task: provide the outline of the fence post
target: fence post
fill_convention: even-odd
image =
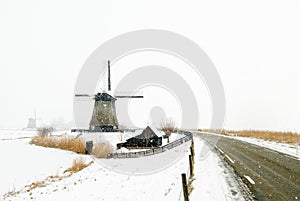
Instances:
[[[86,153],[84,154],[91,154],[92,152],[93,145],[93,141],[87,141],[86,144]]]
[[[193,156],[189,155],[189,159],[190,171],[190,178],[194,177],[193,176],[193,171],[194,169],[193,164],[192,157]]]
[[[192,145],[191,143],[192,150],[193,154],[192,152],[193,156],[195,155],[194,150],[194,141],[192,137]]]
[[[192,158],[192,162],[194,163],[194,154],[193,147],[191,145],[190,150]]]
[[[188,188],[186,174],[184,173],[180,176],[182,176],[182,185],[184,197],[184,201],[189,201],[188,194]]]

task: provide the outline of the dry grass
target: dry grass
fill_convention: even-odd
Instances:
[[[36,181],[38,182],[34,182],[28,185],[26,185],[22,191],[16,191],[14,186],[13,189],[3,195],[4,199],[5,198],[13,197],[21,193],[26,192],[30,192],[30,194],[32,194],[31,191],[34,189],[44,187],[46,186],[46,182],[44,181]]]
[[[47,186],[46,185],[45,181],[36,181],[38,182],[34,182],[28,186],[25,186],[29,188],[27,191],[29,192],[30,191],[33,189],[43,187]]]
[[[194,189],[193,185],[192,184],[195,179],[194,177],[191,177],[188,182],[188,194],[190,195]]]
[[[18,190],[17,192],[14,185],[13,188],[3,195],[4,198],[6,198],[14,196],[20,193]]]
[[[232,131],[228,130],[212,130],[206,129],[202,131],[204,131],[213,132],[225,135],[230,135],[244,137],[251,137],[266,140],[284,143],[293,144],[300,144],[300,135],[296,133],[290,132],[283,132],[269,131],[249,130]]]
[[[108,143],[99,143],[97,144],[96,144],[94,148],[92,153],[95,157],[100,158],[106,158],[107,154],[110,153],[114,152],[114,149],[112,145]]]
[[[85,154],[85,146],[81,141],[80,139],[71,138],[65,137],[56,137],[52,136],[46,137],[48,136],[42,136],[38,135],[38,136],[33,137],[30,142],[32,144],[45,147],[57,148],[61,149],[75,152],[81,154]]]
[[[73,164],[72,167],[71,167],[64,171],[64,173],[68,172],[73,173],[77,172],[87,167],[91,164],[91,162],[87,164],[85,164],[84,160],[81,158],[73,160]]]

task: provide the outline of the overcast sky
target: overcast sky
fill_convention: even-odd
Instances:
[[[172,31],[188,37],[199,45],[208,55],[216,66],[224,85],[226,97],[226,128],[245,129],[300,130],[300,95],[299,91],[300,81],[299,77],[300,73],[300,4],[299,0],[265,1],[231,1],[192,1],[158,0],[144,1],[140,0],[100,1],[79,1],[71,0],[67,1],[13,0],[0,0],[0,90],[1,94],[0,109],[0,127],[19,128],[26,126],[28,117],[32,116],[35,107],[42,123],[48,123],[55,119],[63,119],[70,122],[73,118],[72,97],[77,76],[85,60],[102,43],[125,32],[142,29],[162,29]],[[201,106],[204,110],[199,126],[204,127],[209,126],[210,114],[203,108],[211,108],[208,102]],[[117,71],[114,71],[115,78],[119,76]],[[174,110],[178,109],[175,103]],[[129,115],[134,119],[134,114]]]

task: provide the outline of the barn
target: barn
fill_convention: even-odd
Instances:
[[[126,140],[126,142],[117,144],[117,148],[119,149],[123,147],[128,148],[149,148],[158,147],[162,145],[162,134],[156,128],[151,126],[147,126],[142,132],[141,134],[133,137]]]

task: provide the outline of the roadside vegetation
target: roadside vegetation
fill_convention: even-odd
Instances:
[[[219,130],[205,129],[201,129],[201,131],[208,132],[212,132],[224,135],[231,136],[247,137],[251,137],[265,140],[278,142],[282,143],[286,143],[296,145],[300,145],[300,134],[295,133],[291,132],[285,132],[269,131],[249,130],[225,130],[223,129]]]

